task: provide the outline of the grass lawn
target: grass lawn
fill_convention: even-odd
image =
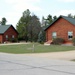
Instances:
[[[75,61],[75,59],[74,59],[70,61]]]
[[[54,45],[46,46],[39,44],[35,43],[34,46],[34,50],[32,49],[33,45],[34,44],[26,44],[12,45],[8,45],[0,46],[0,52],[11,53],[19,54],[24,53],[40,53],[51,52],[55,52],[64,51],[68,51],[75,50],[75,47],[73,46],[66,46]]]

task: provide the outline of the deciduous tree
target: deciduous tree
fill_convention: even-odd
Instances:
[[[36,15],[32,15],[31,18],[30,23],[28,27],[28,33],[29,37],[28,35],[30,41],[32,42],[33,41],[37,41],[39,32],[40,32],[41,28],[41,24],[38,17]]]

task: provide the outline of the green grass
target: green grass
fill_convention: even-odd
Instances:
[[[33,46],[33,44],[21,44],[17,45],[12,45],[0,46],[0,52],[9,53],[21,54],[24,53],[33,53],[33,50],[31,49]],[[39,44],[35,43],[34,47],[35,45],[34,52],[35,53],[41,53],[50,52],[54,52],[67,51],[75,50],[75,47],[73,46],[66,46],[54,45],[46,46]]]
[[[74,61],[75,63],[75,59],[74,59],[72,60],[70,61]]]

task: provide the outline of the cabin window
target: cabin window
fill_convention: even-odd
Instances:
[[[73,32],[72,31],[68,31],[68,39],[71,40],[72,40],[73,36]]]
[[[14,38],[14,35],[12,35],[12,38]]]
[[[8,39],[8,35],[6,35],[6,39]]]
[[[56,38],[57,37],[57,33],[55,32],[52,33],[52,38]]]

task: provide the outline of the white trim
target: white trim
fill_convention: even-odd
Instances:
[[[68,31],[68,39],[71,40],[72,40],[73,36],[73,31]]]

